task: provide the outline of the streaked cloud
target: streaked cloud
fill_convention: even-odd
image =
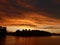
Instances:
[[[55,25],[60,25],[60,2],[59,4],[60,1],[58,0],[0,0],[0,25],[5,26],[9,26],[7,25],[12,26],[21,26],[21,25],[33,27],[40,28],[40,26],[47,26],[47,28],[52,28],[50,29],[55,28],[55,26],[51,27],[48,26]]]

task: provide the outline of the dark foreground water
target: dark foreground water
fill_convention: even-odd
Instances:
[[[60,36],[56,36],[44,37],[19,37],[11,36],[7,36],[3,38],[0,38],[0,45],[60,45]]]

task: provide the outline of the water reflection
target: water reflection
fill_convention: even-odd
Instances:
[[[15,36],[17,37],[13,36],[7,36],[3,38],[0,38],[0,45],[60,45],[60,36],[56,36],[46,37],[19,37]]]
[[[5,45],[5,41],[6,37],[0,37],[0,45]]]

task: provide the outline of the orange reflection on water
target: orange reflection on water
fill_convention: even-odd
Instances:
[[[0,45],[60,45],[60,37],[58,36],[53,36],[41,37],[20,37],[10,36],[6,36],[6,37],[1,39],[0,41]],[[3,42],[3,43],[2,44],[2,42]]]

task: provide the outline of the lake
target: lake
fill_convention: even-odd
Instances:
[[[60,36],[55,36],[43,37],[22,37],[18,36],[20,37],[12,36],[7,36],[3,38],[0,38],[0,45],[60,45]]]

